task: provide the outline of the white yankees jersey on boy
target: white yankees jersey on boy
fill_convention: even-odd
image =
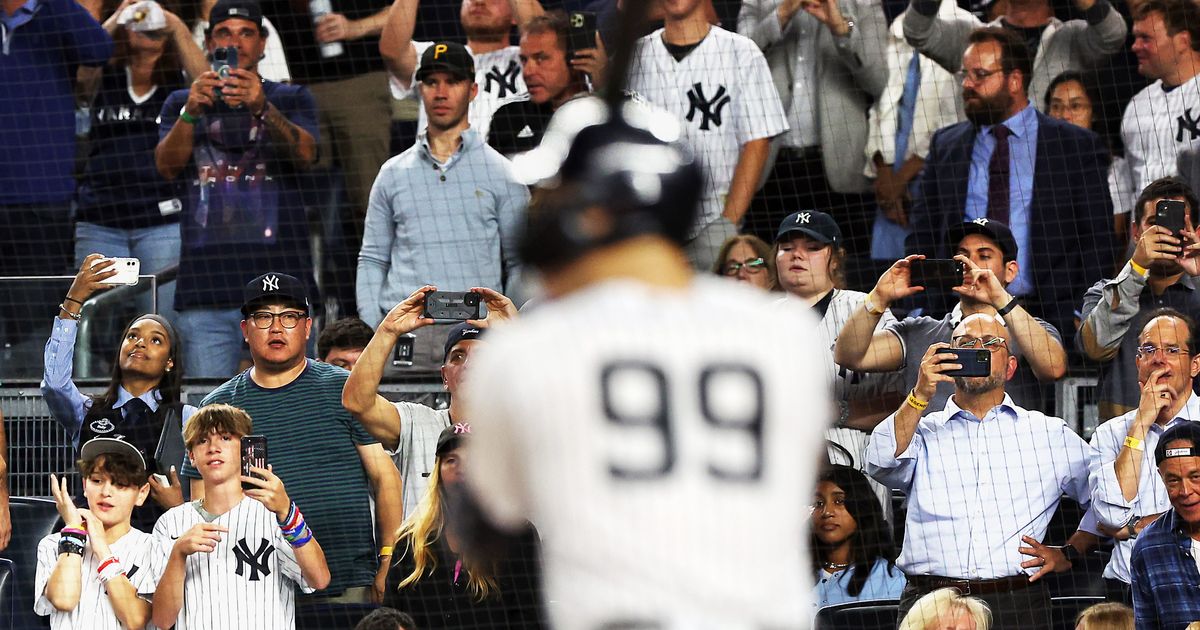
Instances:
[[[744,36],[713,26],[707,36],[681,61],[676,61],[663,42],[663,28],[640,39],[629,74],[629,88],[650,103],[673,113],[679,117],[686,141],[704,169],[706,182],[700,215],[691,236],[721,216],[742,145],[751,140],[773,137],[787,131],[788,125],[781,102],[765,59],[756,44]]]
[[[1121,136],[1126,148],[1126,162],[1131,176],[1132,190],[1139,193],[1150,183],[1162,177],[1178,174],[1177,161],[1179,153],[1200,138],[1200,75],[1169,91],[1164,91],[1161,79],[1143,89],[1131,99],[1124,113],[1121,128]]]
[[[721,279],[698,275],[686,289],[666,289],[629,281],[610,281],[543,305],[509,326],[495,329],[474,355],[465,394],[469,410],[479,405],[468,450],[468,475],[484,511],[501,527],[517,528],[528,518],[542,533],[546,591],[556,629],[595,629],[609,623],[640,627],[748,629],[805,627],[811,581],[805,546],[809,510],[805,499],[812,493],[830,409],[826,353],[818,346],[817,321],[806,309],[791,305],[775,306],[762,292]]]
[[[187,558],[183,604],[175,630],[198,630],[202,629],[291,630],[295,628],[295,589],[298,585],[306,594],[315,590],[304,581],[292,547],[283,537],[275,515],[256,500],[246,497],[228,512],[210,520],[199,509],[195,501],[168,510],[155,525],[154,534],[168,554],[178,537],[197,524],[207,521],[227,527],[213,552],[196,552]]]
[[[482,139],[486,139],[493,113],[513,96],[528,94],[522,73],[518,46],[509,46],[492,52],[480,54],[475,53],[468,48],[476,65],[476,80],[479,90],[468,111],[468,118],[471,128],[477,131]],[[421,55],[434,42],[413,42],[418,62],[410,81],[410,88],[405,88],[395,75],[389,74],[389,83],[392,95],[396,100],[414,99],[420,104],[420,97],[416,73],[420,66]],[[419,106],[418,133],[427,127],[427,118],[424,108]]]
[[[51,630],[124,630],[113,609],[105,587],[98,575],[99,561],[89,543],[85,548],[82,561],[82,580],[79,602],[73,611],[66,612],[57,610],[44,593],[58,560],[58,544],[62,535],[55,533],[42,538],[37,549],[34,613],[43,616],[49,615]],[[119,559],[128,579],[142,598],[150,601],[155,590],[165,557],[153,536],[134,528],[109,546],[112,554]],[[155,628],[151,623],[146,628]]]

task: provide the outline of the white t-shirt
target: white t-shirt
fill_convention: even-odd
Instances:
[[[743,629],[804,627],[813,580],[806,559],[807,496],[812,493],[829,406],[827,354],[818,344],[816,320],[808,310],[788,303],[774,308],[765,293],[721,279],[698,275],[686,289],[668,290],[631,281],[609,281],[539,307],[518,321],[490,333],[488,344],[477,349],[463,392],[472,418],[473,437],[468,443],[468,477],[484,510],[502,527],[518,528],[529,518],[542,535],[546,592],[555,628],[596,628],[620,621],[642,627]]]
[[[629,88],[653,104],[677,115],[684,130],[684,137],[704,169],[706,180],[700,216],[691,236],[721,216],[743,143],[751,140],[774,137],[786,131],[788,127],[783,108],[764,57],[752,40],[714,26],[706,37],[681,61],[676,61],[663,42],[663,28],[640,39],[629,74]]]
[[[291,78],[281,40],[275,28],[268,18],[263,17],[263,26],[267,33],[267,38],[263,56],[258,65],[258,74],[264,79],[275,82],[290,82]],[[205,34],[209,24],[207,20],[198,20],[192,31],[193,38],[202,51],[207,51],[205,40]]]
[[[295,630],[295,588],[309,594],[314,590],[304,580],[293,549],[283,537],[275,515],[256,500],[246,497],[229,511],[209,521],[229,528],[211,553],[197,552],[187,557],[183,603],[175,630],[241,629],[250,630]],[[169,553],[177,538],[195,525],[207,521],[194,501],[169,509],[157,522],[154,533],[165,553]]]
[[[1200,137],[1200,80],[1199,75],[1169,91],[1164,91],[1161,80],[1149,85],[1133,97],[1126,109],[1122,121],[1121,134],[1126,150],[1126,159],[1131,173],[1133,190],[1137,194],[1156,179],[1178,173],[1177,163],[1178,153]]]
[[[67,612],[57,610],[44,593],[58,560],[58,544],[61,538],[60,533],[53,533],[43,538],[38,544],[37,553],[34,612],[42,616],[50,615],[51,630],[124,630],[113,609],[104,584],[98,576],[99,560],[93,552],[90,542],[85,547],[82,562],[82,580],[79,602],[74,610]],[[119,559],[127,577],[140,596],[147,601],[151,600],[166,557],[153,536],[134,528],[109,546],[112,554]],[[153,624],[148,624],[147,628],[154,629]]]
[[[401,476],[405,519],[412,515],[425,494],[434,465],[437,441],[441,432],[450,425],[449,409],[438,410],[419,404],[407,402],[394,402],[400,418],[400,432],[398,446],[392,457]]]
[[[477,54],[470,50],[476,66],[476,82],[480,90],[468,110],[468,119],[471,127],[477,131],[482,139],[486,139],[492,116],[496,110],[514,96],[528,94],[521,70],[518,46],[509,46],[489,53]],[[413,42],[418,62],[406,88],[394,74],[389,74],[389,83],[392,95],[397,100],[413,99],[419,103],[418,133],[427,127],[427,119],[417,87],[416,74],[420,67],[420,57],[433,42]]]

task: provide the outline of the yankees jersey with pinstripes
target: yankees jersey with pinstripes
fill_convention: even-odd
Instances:
[[[812,587],[805,545],[811,495],[831,413],[829,351],[819,346],[818,322],[810,310],[794,304],[775,305],[765,292],[722,279],[699,275],[687,288],[670,290],[628,281],[611,281],[541,305],[508,326],[496,328],[475,352],[464,392],[474,437],[467,444],[468,475],[482,508],[498,525],[514,530],[530,519],[543,536],[544,586],[556,629],[631,628],[752,629],[805,627]]]
[[[58,560],[57,546],[62,536],[58,532],[42,538],[37,549],[34,613],[43,616],[49,615],[51,630],[124,630],[113,609],[104,584],[98,576],[99,561],[93,552],[90,542],[85,548],[82,567],[82,584],[79,602],[74,610],[67,612],[56,610],[44,592]],[[166,558],[153,536],[137,529],[132,529],[110,546],[111,553],[120,560],[126,576],[142,598],[150,602]],[[147,628],[154,629],[153,624],[148,623]]]
[[[788,126],[782,104],[763,54],[751,39],[714,26],[698,46],[680,61],[676,61],[664,43],[662,28],[640,39],[629,74],[629,88],[650,103],[677,115],[684,130],[684,139],[696,155],[705,173],[706,182],[701,211],[692,235],[721,216],[743,143],[753,140],[773,137],[787,131]]]
[[[482,54],[471,51],[476,67],[477,95],[469,106],[468,117],[471,128],[476,130],[482,140],[486,140],[494,112],[512,97],[528,93],[523,78],[519,56],[519,46],[508,46],[498,50]],[[389,84],[392,96],[397,100],[414,99],[420,104],[420,95],[417,84],[416,73],[420,66],[419,61],[424,51],[434,42],[413,42],[418,62],[410,81],[410,87],[406,89],[393,75],[389,73]],[[419,108],[418,131],[424,130],[427,125],[426,113],[422,104]]]
[[[1178,174],[1177,160],[1180,151],[1190,148],[1194,150],[1200,137],[1200,74],[1169,91],[1163,89],[1162,80],[1156,81],[1136,94],[1125,109],[1121,125],[1121,136],[1126,148],[1126,161],[1132,180],[1132,190],[1138,193],[1157,178]]]
[[[183,604],[175,630],[239,629],[252,630],[295,630],[295,589],[298,585],[306,594],[315,590],[304,581],[292,547],[283,537],[275,515],[256,500],[246,497],[228,512],[208,521],[228,528],[212,553],[197,552],[187,557]],[[154,534],[168,555],[178,537],[206,519],[194,501],[168,510],[155,525]]]

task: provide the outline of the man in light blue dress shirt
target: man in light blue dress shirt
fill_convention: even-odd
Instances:
[[[899,606],[901,617],[921,595],[947,586],[984,600],[994,613],[994,628],[1051,628],[1049,593],[1040,578],[1052,571],[1066,571],[1079,550],[1071,546],[1056,548],[1041,544],[1063,492],[1085,505],[1090,501],[1087,481],[1088,445],[1060,420],[1016,406],[1004,391],[1018,364],[1008,349],[1009,333],[999,318],[983,313],[964,318],[952,333],[951,344],[934,343],[924,355],[917,384],[903,405],[874,429],[867,451],[867,470],[877,481],[906,493],[909,501],[902,551],[897,563],[909,579]],[[977,377],[952,377],[950,373],[963,367],[946,348],[986,349],[990,355],[990,374]],[[956,390],[943,409],[920,417],[940,382],[953,382]]]
[[[1104,572],[1109,599],[1132,605],[1130,560],[1136,540],[1143,529],[1171,507],[1166,487],[1157,471],[1153,453],[1163,433],[1176,425],[1200,420],[1200,400],[1192,393],[1193,381],[1200,372],[1200,357],[1195,353],[1194,322],[1181,312],[1166,307],[1153,312],[1140,332],[1135,360],[1141,394],[1138,408],[1102,424],[1092,437],[1091,474],[1090,481],[1093,504],[1101,529],[1116,539],[1111,558]]]

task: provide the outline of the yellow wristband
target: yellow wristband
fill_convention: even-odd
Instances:
[[[1148,275],[1148,269],[1143,267],[1139,265],[1131,259],[1129,263],[1133,271],[1140,276],[1145,277]]]
[[[1138,439],[1130,436],[1127,436],[1124,441],[1124,445],[1129,448],[1133,450],[1140,451],[1144,451],[1144,447],[1143,440]]]
[[[394,546],[385,546],[380,549],[379,556],[389,556],[393,555],[394,550]]]
[[[885,310],[877,307],[874,301],[874,293],[872,290],[864,299],[863,305],[869,314],[880,316],[884,314]]]
[[[929,406],[929,402],[923,402],[916,398],[915,394],[915,390],[911,390],[905,403],[918,410],[923,411]]]

